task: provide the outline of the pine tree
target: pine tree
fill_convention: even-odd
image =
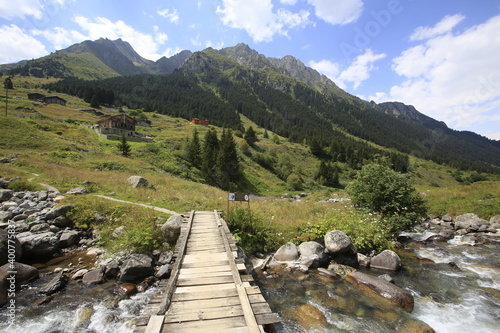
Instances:
[[[131,147],[129,143],[128,143],[124,134],[123,133],[120,142],[117,146],[117,147],[121,152],[124,157],[129,157],[131,151]]]
[[[211,184],[216,184],[216,179],[217,159],[219,148],[219,141],[215,129],[211,128],[206,133],[204,139],[204,143],[202,151],[201,170],[203,174],[206,181]]]
[[[100,105],[99,105],[96,95],[93,95],[93,96],[90,102],[90,106],[93,108],[99,108]]]
[[[4,81],[4,89],[14,89],[13,83],[10,77],[7,77]]]
[[[194,129],[192,139],[188,140],[186,144],[185,151],[185,158],[188,163],[192,166],[196,168],[201,168],[202,161],[201,156],[201,149],[199,137],[198,132],[196,129]]]
[[[246,131],[244,135],[244,138],[247,143],[251,146],[255,146],[254,145],[258,140],[258,139],[254,130],[252,126],[250,126]]]
[[[231,130],[229,128],[228,130],[224,129],[221,138],[218,159],[217,167],[219,175],[218,180],[219,186],[224,189],[229,189],[232,183],[237,183],[241,178],[242,174],[235,143]]]

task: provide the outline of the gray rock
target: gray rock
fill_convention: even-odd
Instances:
[[[386,281],[394,284],[394,281],[392,277],[388,274],[383,274],[378,276],[379,278],[384,280]]]
[[[310,241],[308,242],[304,242],[299,245],[298,250],[300,254],[300,261],[306,265],[311,268],[316,268],[323,265],[326,265],[328,261],[327,255],[326,255],[324,250],[324,246],[314,241]]]
[[[452,222],[453,220],[451,216],[449,215],[444,215],[443,217],[442,215],[442,220],[445,222]]]
[[[45,223],[41,223],[39,224],[35,224],[30,227],[30,232],[36,234],[42,233],[46,232],[50,230],[50,228],[49,224]]]
[[[86,273],[85,273],[82,280],[83,284],[87,286],[93,284],[98,284],[103,283],[105,275],[104,269],[102,268],[97,268],[95,269],[90,270]]]
[[[156,278],[161,279],[165,279],[169,277],[170,274],[170,270],[169,272],[170,265],[168,264],[164,264],[166,265],[162,265],[155,275]]]
[[[63,206],[56,207],[52,209],[48,214],[47,212],[46,218],[47,220],[51,220],[56,218],[60,216],[67,216],[65,215],[77,206],[75,205],[61,205]]]
[[[274,259],[278,261],[294,261],[298,259],[299,258],[299,254],[298,249],[296,245],[290,242],[289,242],[284,245],[280,247],[274,256]]]
[[[85,274],[90,270],[83,268],[74,273],[71,277],[72,280],[82,279]]]
[[[151,257],[145,254],[132,254],[124,260],[120,270],[119,277],[120,280],[126,282],[133,282],[145,277],[150,276],[153,272],[153,261]]]
[[[20,243],[16,237],[12,238],[13,233],[9,234],[8,230],[13,230],[11,229],[3,230],[5,229],[0,229],[0,265],[3,265],[7,263],[9,259],[9,249],[11,249],[10,257],[13,257],[16,262],[21,258],[22,254],[22,247]],[[12,246],[9,247],[9,236],[10,234],[10,243],[14,245],[14,251],[12,254]]]
[[[8,201],[9,200],[13,197],[14,191],[7,189],[0,189],[0,202]]]
[[[38,192],[38,199],[39,201],[43,201],[47,200],[49,195],[48,191],[42,191]]]
[[[172,259],[173,255],[173,252],[171,251],[166,251],[161,253],[158,260],[158,264],[162,265],[169,264]]]
[[[477,216],[478,215],[471,213],[467,213],[469,214],[464,214],[456,217],[455,220],[455,229],[465,229],[478,230],[481,225],[485,225],[489,226],[490,222],[482,219]]]
[[[45,257],[50,256],[57,252],[59,245],[59,237],[55,234],[51,232],[46,232],[38,234],[33,234],[29,232],[18,234],[18,239],[22,246],[23,252],[23,257],[29,258],[34,257]]]
[[[112,260],[106,264],[105,269],[105,276],[108,278],[115,278],[118,276],[120,269],[120,264],[119,260],[115,259]]]
[[[13,215],[12,212],[8,211],[0,211],[0,222],[6,222],[10,219],[11,219]]]
[[[79,234],[78,231],[74,230],[64,230],[61,234],[59,240],[59,247],[61,248],[65,248],[70,247],[78,242],[79,238]]]
[[[144,187],[154,189],[154,188],[144,177],[138,176],[132,176],[127,179],[127,183],[133,187],[133,188]]]
[[[41,292],[47,295],[48,296],[62,290],[66,285],[69,280],[69,277],[67,276],[62,272],[60,272],[50,281],[42,288]]]
[[[65,216],[63,215],[59,216],[57,216],[51,223],[55,226],[59,228],[73,227],[73,222]]]
[[[375,256],[371,260],[371,268],[379,269],[391,271],[398,271],[401,267],[401,261],[398,255],[394,251],[388,250],[384,250],[383,252]]]
[[[359,253],[358,252],[357,257],[359,265],[359,266],[363,267],[368,268],[370,267],[371,259],[371,258],[363,254]]]
[[[118,238],[123,235],[125,230],[125,226],[122,226],[115,228],[111,235],[112,238]]]
[[[331,254],[335,254],[342,253],[349,251],[353,245],[351,239],[343,232],[339,230],[334,230],[327,233],[324,237],[325,247]]]
[[[39,273],[38,269],[32,266],[16,262],[14,262],[11,267],[10,262],[0,267],[0,281],[6,281],[6,279],[12,275],[15,275],[15,280],[16,288],[24,284],[32,282],[39,278]],[[14,274],[11,272],[17,272]]]
[[[83,187],[78,187],[76,188],[71,189],[65,194],[72,195],[80,195],[85,194],[87,193],[87,189]]]
[[[495,215],[497,216],[493,216],[490,220],[491,227],[496,229],[500,229],[500,215]]]
[[[172,215],[163,225],[161,228],[161,233],[162,231],[163,236],[168,243],[172,245],[175,245],[180,234],[181,228],[183,222],[183,218],[182,215]]]
[[[412,295],[408,292],[394,285],[389,282],[377,277],[371,276],[357,271],[348,274],[346,278],[351,283],[356,286],[362,285],[364,291],[366,287],[379,295],[389,300],[393,303],[403,308],[408,312],[412,311],[414,307],[414,300]]]

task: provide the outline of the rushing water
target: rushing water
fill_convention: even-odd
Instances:
[[[276,327],[278,332],[419,332],[428,325],[440,333],[461,333],[465,332],[484,333],[500,332],[500,269],[499,242],[493,239],[480,244],[471,236],[458,237],[447,242],[431,243],[423,242],[432,234],[428,233],[405,234],[415,240],[404,244],[404,249],[398,250],[404,269],[392,275],[396,284],[412,293],[415,300],[415,309],[411,314],[369,293],[361,291],[343,279],[329,280],[314,273],[306,275],[298,272],[284,273],[271,276],[260,276],[259,283],[267,300],[274,311],[279,313],[283,321]],[[73,281],[48,304],[38,306],[33,303],[40,297],[39,290],[51,277],[43,276],[27,290],[18,293],[16,325],[7,327],[5,307],[0,310],[0,332],[18,333],[45,332],[102,332],[125,333],[133,331],[134,318],[138,316],[155,290],[154,288],[124,300],[116,299],[114,282],[85,288]],[[380,274],[365,269],[366,274]]]

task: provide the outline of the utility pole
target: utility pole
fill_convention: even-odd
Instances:
[[[8,112],[8,86],[7,84],[5,85],[6,91],[6,99],[5,104],[6,102],[5,111],[5,115],[7,118]]]

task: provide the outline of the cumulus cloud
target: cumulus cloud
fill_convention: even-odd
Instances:
[[[0,17],[6,19],[20,18],[24,18],[27,16],[32,16],[38,19],[42,18],[43,4],[38,0],[17,0],[13,3],[12,1],[2,0],[0,3]]]
[[[132,27],[120,20],[113,22],[106,18],[102,17],[98,17],[93,20],[82,16],[78,16],[74,20],[86,34],[85,39],[95,40],[102,37],[114,40],[120,38],[129,42],[136,51],[143,57],[151,60],[155,60],[169,53],[169,51],[158,53],[159,47],[167,40],[168,36],[160,32],[159,29],[155,29],[155,36],[137,31]]]
[[[180,19],[178,12],[176,8],[172,9],[173,10],[169,9],[159,10],[158,9],[157,14],[167,19],[172,23],[178,23]]]
[[[334,1],[330,0],[308,0],[308,3],[315,7],[315,14],[320,18],[326,22],[335,25],[341,25],[350,23],[355,21],[361,16],[363,9],[363,2],[360,0],[338,0]]]
[[[0,51],[0,63],[9,63],[16,62],[22,59],[28,59],[40,57],[45,55],[48,53],[44,45],[31,36],[28,35],[21,30],[18,26],[14,25],[7,26],[3,25],[0,29]]]
[[[31,33],[34,36],[42,36],[50,42],[56,50],[59,50],[67,47],[75,43],[82,41],[86,37],[80,33],[76,31],[69,31],[60,27],[56,27],[52,29],[42,30],[32,30]]]
[[[379,93],[370,97],[376,101],[397,100],[413,105],[419,110],[435,118],[445,121],[453,127],[462,127],[469,126],[474,123],[497,122],[496,128],[500,128],[500,120],[496,118],[500,107],[500,41],[497,34],[500,29],[500,15],[494,17],[483,23],[471,27],[459,34],[446,33],[464,18],[457,17],[453,20],[449,18],[445,18],[433,28],[427,29],[417,28],[411,36],[419,36],[420,44],[406,50],[399,56],[393,59],[393,70],[405,79],[400,85],[392,87],[388,93]],[[435,28],[440,26],[449,28]],[[451,22],[446,25],[442,22]]]
[[[217,6],[217,11],[224,25],[234,28],[245,30],[255,42],[270,42],[276,34],[287,36],[288,31],[293,28],[299,26],[305,26],[309,23],[309,12],[303,10],[297,13],[293,13],[285,9],[281,8],[274,12],[271,0],[257,0],[253,1],[239,0],[223,0],[222,6]]]
[[[453,28],[466,18],[465,16],[458,14],[454,15],[445,17],[433,27],[419,27],[414,31],[410,37],[410,40],[414,41],[418,41],[427,39],[451,32]]]
[[[309,62],[310,66],[328,77],[343,89],[347,88],[348,83],[352,84],[353,89],[357,89],[361,84],[364,81],[370,78],[370,73],[374,70],[376,70],[375,62],[386,57],[385,53],[375,54],[372,50],[368,49],[364,53],[356,57],[352,63],[348,67],[341,70],[339,64],[326,60],[322,60],[318,62],[313,61]]]

